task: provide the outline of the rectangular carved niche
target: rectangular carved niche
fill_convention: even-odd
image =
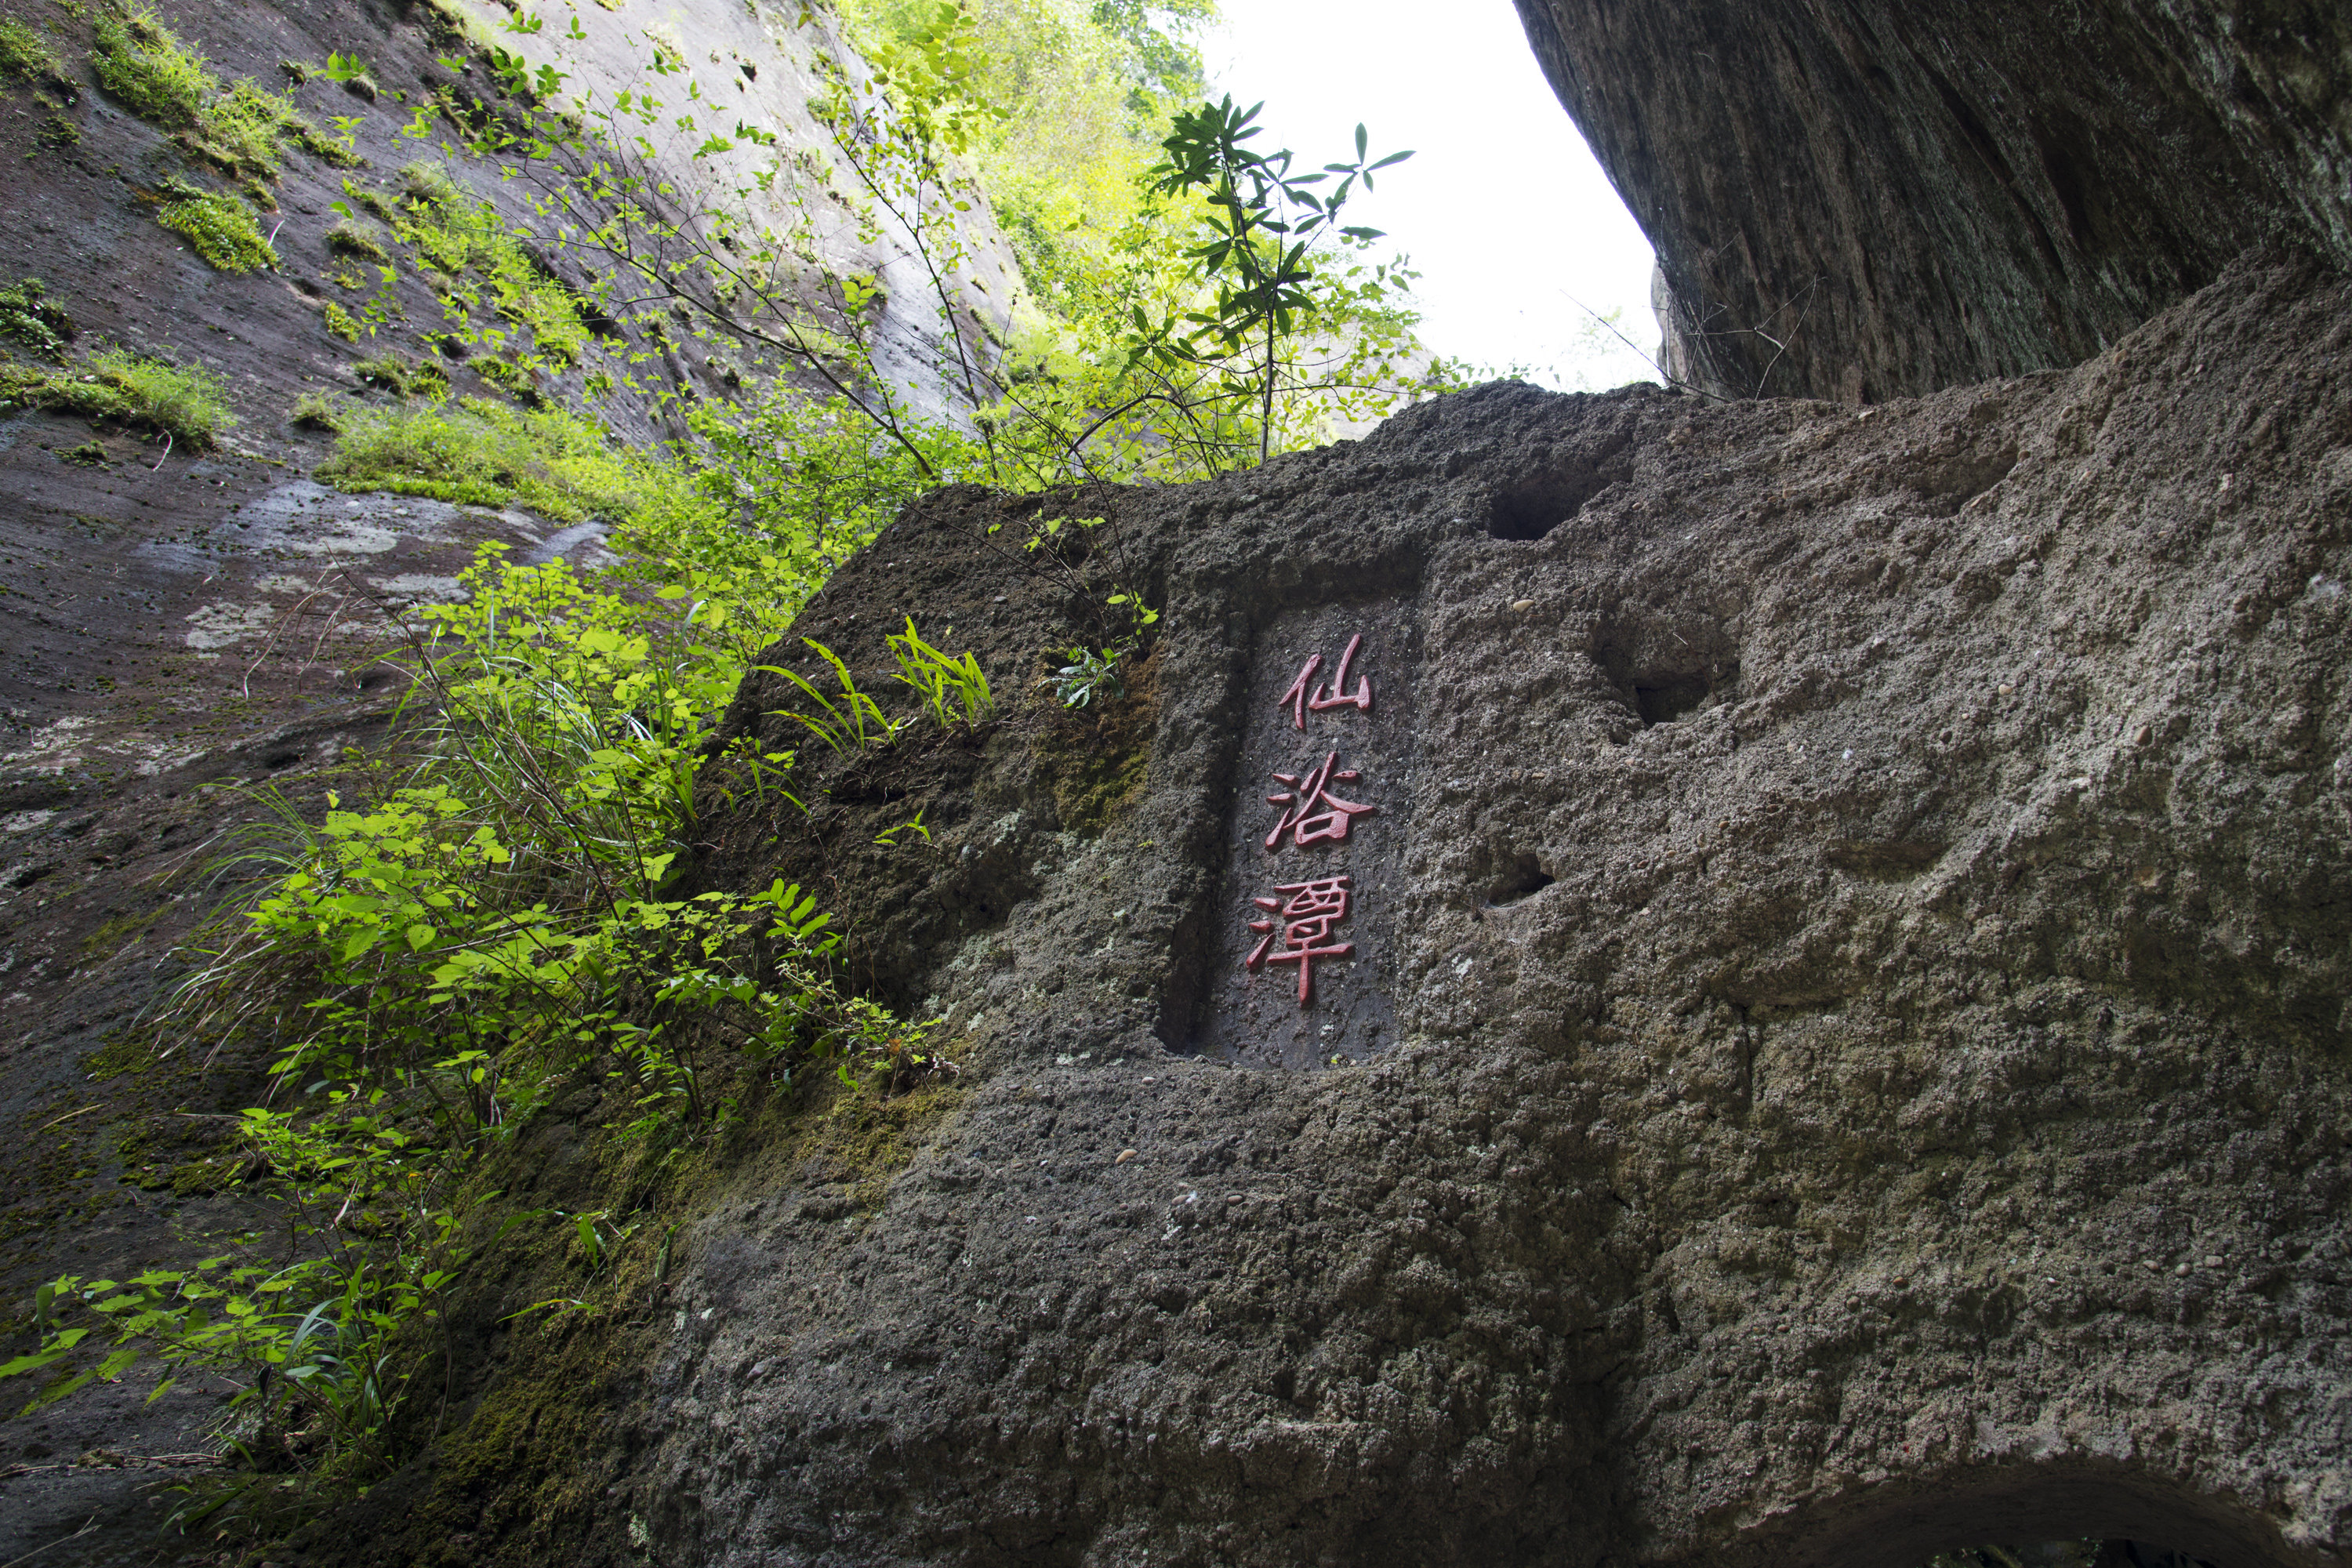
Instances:
[[[1415,761],[1414,688],[1420,653],[1418,618],[1408,602],[1321,605],[1283,613],[1258,636],[1250,675],[1222,883],[1195,1019],[1195,1047],[1244,1066],[1306,1069],[1360,1060],[1393,1043],[1397,1026],[1391,994]]]

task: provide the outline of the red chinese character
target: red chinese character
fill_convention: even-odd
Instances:
[[[1372,707],[1372,693],[1368,674],[1358,678],[1356,691],[1346,691],[1350,667],[1363,639],[1360,634],[1352,637],[1339,661],[1336,681],[1316,689],[1310,684],[1324,662],[1320,654],[1312,655],[1292,684],[1277,701],[1277,706],[1287,706],[1293,710],[1295,728],[1303,731],[1305,711],[1321,712],[1339,706],[1353,706],[1368,714]]]
[[[1354,816],[1375,814],[1377,807],[1347,801],[1328,793],[1331,781],[1353,781],[1360,777],[1356,770],[1336,770],[1337,752],[1328,754],[1325,763],[1303,777],[1277,773],[1270,776],[1292,788],[1287,792],[1266,795],[1267,804],[1286,808],[1279,823],[1265,840],[1267,850],[1275,851],[1286,832],[1293,833],[1294,842],[1302,847],[1320,841],[1345,841]]]
[[[1299,964],[1298,1000],[1303,1007],[1311,999],[1311,963],[1314,959],[1352,955],[1352,942],[1330,943],[1333,928],[1349,913],[1350,877],[1345,874],[1321,879],[1276,887],[1277,894],[1295,894],[1286,907],[1278,899],[1257,897],[1252,902],[1271,914],[1278,912],[1284,922],[1281,932],[1283,951],[1269,952],[1276,939],[1275,919],[1249,921],[1249,929],[1262,937],[1244,963],[1254,975],[1267,963]]]

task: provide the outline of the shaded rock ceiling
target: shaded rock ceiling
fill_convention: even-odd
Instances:
[[[1686,0],[1630,6],[1620,0],[1517,0],[1529,37],[1549,78],[1657,249],[1671,300],[1668,353],[1681,379],[1720,395],[1804,395],[1871,401],[2080,362],[2201,286],[2248,248],[2287,243],[2352,259],[2352,11],[2335,4],[2210,0],[2094,0],[2063,6],[1994,0]]]

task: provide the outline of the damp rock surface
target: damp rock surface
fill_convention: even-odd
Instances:
[[[1648,389],[1575,398],[1503,383],[1414,408],[1369,437],[1203,487],[1020,502],[961,489],[920,502],[829,587],[803,626],[887,693],[884,636],[910,616],[979,651],[1008,713],[975,736],[918,729],[894,752],[819,765],[805,817],[706,769],[698,877],[718,887],[813,886],[853,931],[853,966],[971,1041],[961,1105],[874,1205],[840,1198],[836,1173],[753,1161],[689,1231],[638,1362],[611,1369],[608,1449],[574,1458],[516,1447],[518,1467],[575,1462],[565,1560],[678,1563],[1907,1563],[1981,1542],[2129,1537],[2220,1563],[2331,1564],[2347,1551],[2347,994],[2351,993],[2352,295],[2308,263],[2249,263],[2081,367],[1864,409],[1810,401],[1721,405]],[[1290,626],[1412,625],[1411,807],[1353,826],[1396,829],[1388,962],[1318,969],[1318,986],[1381,988],[1395,1035],[1307,1067],[1195,1049],[1252,910],[1233,858],[1273,816],[1246,752]],[[1160,604],[1148,766],[1130,795],[1071,814],[1055,759],[1114,732],[1024,698],[1114,580]],[[410,1521],[521,1542],[514,1498],[424,1466],[382,1489],[318,1551],[350,1563],[411,1561]],[[738,703],[732,735],[786,744],[785,683],[762,676]],[[1017,545],[1054,509],[1109,520],[1059,554]],[[871,841],[921,809],[929,840]]]

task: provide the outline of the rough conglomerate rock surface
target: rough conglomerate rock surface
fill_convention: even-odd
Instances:
[[[2292,240],[2352,263],[2352,10],[2310,0],[2095,0],[2056,6],[2022,0],[1687,0],[1633,5],[1605,0],[1518,0],[1535,55],[1657,250],[1667,302],[1667,357],[1679,375],[1713,393],[1874,400],[2080,363],[2211,279],[2247,247]]]
[[[1083,570],[1142,584],[1162,606],[1147,783],[1081,832],[1045,782],[1060,722],[1018,702],[1070,596],[1017,549],[1019,506],[970,489],[919,503],[829,589],[805,624],[866,673],[908,613],[979,648],[1013,714],[970,740],[918,731],[896,760],[858,763],[809,820],[706,784],[703,876],[754,885],[784,874],[827,891],[878,988],[923,999],[972,1042],[961,1107],[873,1205],[849,1201],[835,1171],[758,1164],[680,1238],[655,1353],[615,1409],[575,1559],[689,1564],[1905,1563],[1980,1541],[2132,1536],[2227,1565],[2335,1563],[2352,1547],[2346,1146],[2351,952],[2352,296],[2336,275],[2281,262],[2245,268],[2081,367],[1862,410],[1813,401],[1719,405],[1646,389],[1579,398],[1503,383],[1414,408],[1370,437],[1203,487],[1070,499],[1108,517]],[[1403,1038],[1336,1068],[1271,1071],[1190,1052],[1238,903],[1223,873],[1229,826],[1267,812],[1235,761],[1273,626],[1330,606],[1409,611],[1419,635],[1412,680],[1415,771],[1360,784],[1405,825],[1390,966],[1327,964],[1318,984],[1385,987]],[[424,1471],[377,1490],[353,1560],[425,1561],[400,1520],[451,1517]],[[763,677],[735,722],[785,744],[782,686]],[[867,843],[921,804],[932,842]]]

